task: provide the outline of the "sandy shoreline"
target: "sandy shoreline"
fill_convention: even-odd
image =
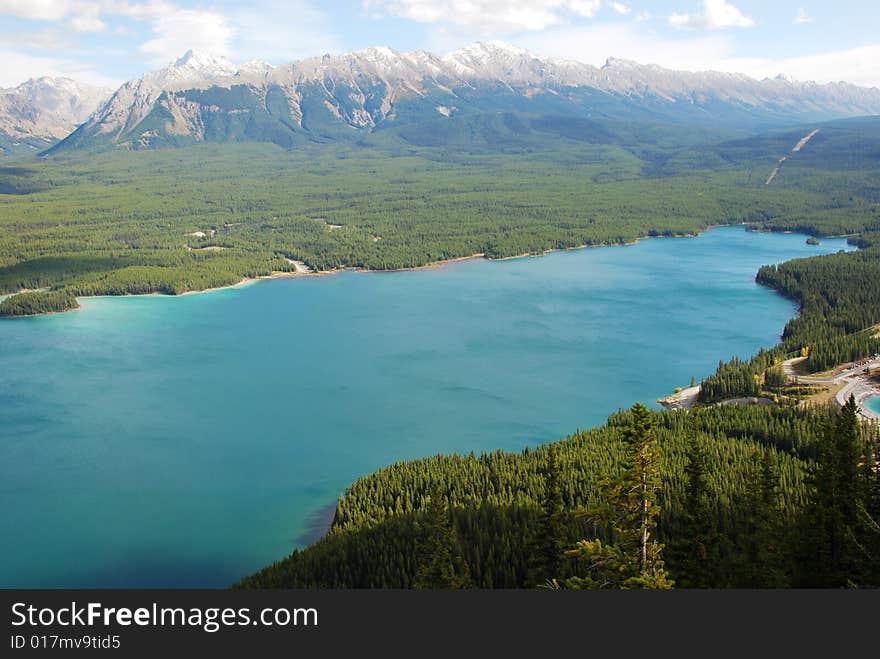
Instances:
[[[242,288],[261,281],[290,278],[321,277],[335,275],[345,271],[364,273],[388,273],[413,271],[436,270],[452,264],[478,259],[493,260],[505,260],[519,257],[505,257],[497,259],[486,257],[485,253],[475,253],[470,255],[430,262],[424,265],[401,268],[381,269],[372,269],[354,266],[347,266],[326,270],[313,271],[301,262],[284,259],[296,266],[296,271],[275,271],[268,275],[256,277],[247,277],[236,283],[222,286],[184,292],[177,294],[170,294],[159,292],[112,295],[105,294],[101,295],[77,296],[77,300],[85,300],[96,298],[144,297],[146,296],[174,298],[229,289]],[[616,243],[606,245],[587,245],[561,249],[547,250],[544,254],[561,251],[570,251],[590,247],[617,246]],[[0,301],[17,294],[30,291],[24,289],[13,293],[0,295]]]
[[[880,383],[869,375],[880,371],[880,359],[872,359],[840,365],[823,374],[799,375],[795,368],[797,363],[804,361],[803,357],[788,359],[782,363],[782,369],[789,383],[824,387],[834,389],[833,400],[842,408],[853,395],[859,408],[859,416],[866,420],[880,421],[880,414],[866,407],[864,402],[870,398],[880,398]],[[700,385],[681,390],[657,401],[664,409],[692,409],[697,402],[700,390]],[[733,398],[715,403],[720,405],[740,403],[741,404],[770,403],[770,399],[750,397],[746,398]],[[863,372],[867,368],[868,373]]]
[[[295,272],[275,271],[268,275],[245,278],[236,283],[218,287],[188,291],[177,294],[169,294],[158,292],[133,294],[78,296],[76,300],[97,298],[151,296],[178,297],[244,287],[263,280],[290,278],[331,276],[346,271],[366,273],[382,273],[433,270],[440,269],[448,265],[478,259],[484,259],[490,261],[502,261],[530,257],[539,257],[558,252],[566,252],[594,248],[631,246],[648,239],[671,238],[694,238],[711,229],[723,227],[748,226],[745,222],[733,224],[715,224],[704,227],[692,233],[686,233],[667,236],[659,235],[653,236],[649,235],[641,236],[624,243],[605,243],[587,244],[570,247],[549,249],[539,254],[527,253],[505,257],[493,258],[481,253],[430,262],[420,266],[386,269],[374,269],[352,266],[345,266],[328,270],[313,271],[300,261],[284,258],[289,263],[294,264],[296,268]],[[25,291],[24,290],[0,296],[0,301],[5,298]]]
[[[663,398],[657,400],[657,403],[666,409],[692,409],[697,402],[701,387],[697,384],[696,386],[688,387]]]

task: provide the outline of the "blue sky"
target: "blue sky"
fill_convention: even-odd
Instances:
[[[167,0],[0,0],[0,86],[9,86],[38,75],[65,75],[87,82],[111,86],[172,61],[190,48],[224,55],[236,63],[255,58],[276,64],[323,53],[338,53],[374,45],[386,45],[399,50],[425,49],[442,54],[477,40],[499,39],[528,48],[538,54],[565,57],[598,65],[613,56],[680,69],[740,71],[758,77],[781,74],[823,82],[841,80],[880,87],[880,1],[773,0],[508,0],[339,0],[327,3],[310,0],[259,0],[255,2]]]

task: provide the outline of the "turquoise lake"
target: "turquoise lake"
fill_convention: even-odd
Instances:
[[[803,235],[751,233],[729,226],[693,238],[644,240],[633,246],[586,249],[504,261],[469,260],[433,270],[392,273],[343,273],[333,276],[264,281],[249,286],[175,298],[157,296],[85,299],[76,313],[0,322],[0,493],[3,515],[0,527],[0,587],[224,587],[265,564],[286,555],[325,522],[328,509],[351,481],[390,462],[445,452],[520,450],[603,422],[609,413],[638,401],[649,403],[712,372],[721,358],[746,357],[776,343],[784,325],[797,312],[793,303],[753,282],[759,265],[846,248],[843,240],[823,240],[820,247],[808,246]]]
[[[880,397],[875,396],[867,399],[864,403],[865,407],[877,414],[880,415]]]

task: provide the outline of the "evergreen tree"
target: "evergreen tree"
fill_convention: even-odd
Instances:
[[[880,429],[876,425],[867,433],[864,467],[867,497],[866,515],[867,515],[866,523],[869,538],[867,544],[870,554],[869,571],[867,583],[874,585],[880,584]]]
[[[873,567],[870,545],[874,523],[869,514],[869,493],[863,474],[865,456],[856,401],[853,395],[827,427],[813,481],[813,499],[803,523],[805,529],[802,566],[800,581],[802,585],[825,587],[841,587],[858,585],[868,579]]]
[[[545,450],[546,458],[542,471],[544,483],[544,493],[541,502],[541,511],[535,526],[535,532],[530,544],[529,583],[534,586],[544,585],[562,577],[563,563],[568,542],[568,526],[569,514],[566,509],[563,497],[561,483],[561,471],[556,447],[552,445]]]
[[[412,587],[420,589],[458,589],[470,587],[470,577],[468,565],[462,557],[457,534],[451,522],[449,509],[439,488],[435,487],[431,491],[430,498],[426,513],[424,535],[418,547],[418,561]]]
[[[660,487],[660,478],[655,435],[656,425],[650,412],[641,404],[635,404],[630,411],[632,419],[623,434],[626,449],[625,468],[621,478],[607,479],[600,486],[600,501],[584,510],[584,515],[592,520],[597,528],[602,527],[611,541],[605,544],[600,538],[579,541],[569,554],[587,562],[587,576],[569,578],[565,584],[571,588],[643,588],[664,589],[672,587],[661,557],[662,547],[652,536],[660,509],[657,494]]]
[[[744,497],[739,507],[738,523],[743,530],[740,543],[735,548],[737,560],[732,572],[732,584],[737,587],[764,588],[784,587],[788,583],[781,564],[781,553],[783,549],[783,530],[780,526],[781,504],[779,496],[779,473],[774,453],[764,448],[755,455]]]
[[[677,531],[675,540],[668,548],[669,557],[676,563],[676,584],[681,587],[692,588],[704,588],[717,586],[722,575],[718,574],[721,537],[717,530],[717,519],[711,498],[708,477],[708,451],[705,443],[700,436],[692,432],[688,441],[684,505],[681,524]]]

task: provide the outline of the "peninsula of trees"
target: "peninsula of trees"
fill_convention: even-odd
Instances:
[[[56,291],[36,291],[20,293],[0,301],[0,317],[28,316],[68,311],[78,309],[79,305],[72,292],[65,290]]]
[[[640,406],[611,416],[606,425],[520,454],[502,453],[440,456],[392,465],[355,482],[340,500],[332,526],[326,537],[240,582],[242,588],[493,588],[844,587],[880,587],[880,440],[877,427],[859,424],[854,401],[842,409],[785,407],[713,407],[684,411],[651,412]]]

